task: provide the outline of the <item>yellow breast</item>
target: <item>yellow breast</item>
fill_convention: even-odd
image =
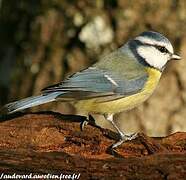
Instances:
[[[147,67],[146,70],[149,76],[147,81],[142,91],[133,95],[122,98],[116,100],[105,102],[101,102],[97,99],[84,100],[80,101],[75,105],[77,109],[82,110],[82,109],[88,112],[92,112],[104,114],[102,113],[117,113],[123,111],[128,110],[137,106],[143,102],[152,94],[156,87],[159,81],[161,74],[161,72],[155,69]]]

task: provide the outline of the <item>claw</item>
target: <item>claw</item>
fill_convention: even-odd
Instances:
[[[112,149],[116,148],[122,144],[123,143],[127,141],[130,141],[137,138],[138,137],[138,133],[134,133],[130,135],[127,135],[123,134],[120,139],[120,140],[115,143],[111,146]]]
[[[129,135],[124,135],[124,140],[125,138],[127,142],[127,139],[129,141],[137,138],[138,137],[138,133],[134,133]]]
[[[88,119],[84,120],[80,123],[80,128],[82,132],[87,124],[88,125],[89,122],[86,120]]]
[[[88,118],[87,118],[80,123],[80,127],[81,131],[83,131],[86,125],[90,124],[95,126],[96,124],[95,123],[95,119],[90,115],[89,114]]]

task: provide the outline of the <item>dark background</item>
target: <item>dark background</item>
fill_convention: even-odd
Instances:
[[[40,90],[46,86],[60,82],[69,75],[86,67],[95,62],[103,54],[110,52],[123,44],[130,38],[134,37],[143,31],[148,30],[154,30],[162,33],[169,38],[175,48],[176,53],[182,56],[182,61],[176,62],[170,62],[163,75],[156,91],[150,99],[138,108],[126,113],[121,113],[117,115],[118,121],[127,132],[136,131],[142,131],[150,135],[162,136],[177,131],[186,131],[186,124],[185,120],[186,112],[186,65],[185,61],[186,53],[186,2],[183,0],[166,0],[162,1],[146,0],[137,1],[129,0],[97,0],[93,1],[87,0],[29,0],[21,0],[17,1],[13,0],[0,0],[0,104],[1,106],[9,102],[29,96],[39,94]],[[50,110],[59,111],[62,113],[76,113],[72,106],[66,103],[53,103],[35,108],[33,110]]]

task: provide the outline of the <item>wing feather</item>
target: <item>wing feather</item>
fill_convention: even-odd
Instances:
[[[62,92],[62,95],[57,97],[72,100],[82,100],[91,98],[104,97],[109,97],[108,99],[112,100],[131,95],[140,92],[143,88],[147,80],[148,76],[145,70],[136,62],[134,60],[126,59],[126,56],[120,52],[112,53],[101,61],[101,67],[99,62],[97,66],[93,66],[89,68],[74,74],[62,82],[58,84],[48,87],[42,90],[43,93]],[[120,72],[114,70],[120,68]],[[114,66],[114,67],[110,66],[110,62]],[[111,62],[114,59],[114,63]],[[113,57],[114,54],[115,59]]]

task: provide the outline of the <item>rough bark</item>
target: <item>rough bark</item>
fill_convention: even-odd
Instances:
[[[109,146],[118,138],[116,134],[106,129],[102,129],[98,127],[87,125],[83,131],[80,130],[80,123],[86,118],[81,116],[67,115],[51,112],[44,112],[40,113],[25,114],[19,113],[14,115],[4,116],[0,117],[0,172],[7,173],[19,173],[23,174],[28,173],[41,174],[80,173],[80,179],[155,179],[184,179],[186,176],[186,133],[176,133],[166,137],[158,138],[151,138],[141,133],[137,139],[125,143],[119,147],[114,151],[110,150]]]
[[[186,60],[186,22],[186,17],[185,13],[186,5],[185,1],[169,1],[171,0],[157,1],[142,0],[138,3],[135,3],[130,0],[112,0],[108,1],[102,0],[98,1],[82,0],[77,1],[61,0],[41,0],[31,1],[19,0],[19,2],[10,0],[2,0],[0,3],[0,65],[0,106],[12,101],[33,95],[39,94],[41,89],[45,87],[59,82],[69,75],[82,69],[97,61],[101,55],[108,53],[116,49],[143,31],[148,30],[154,30],[162,33],[169,38],[177,54],[181,55],[183,61],[169,63],[153,96],[144,104],[140,107],[140,111],[133,110],[128,113],[121,113],[117,118],[120,122],[122,129],[129,132],[138,131],[142,131],[151,136],[164,136],[177,131],[186,131],[186,125],[185,121],[186,111]],[[64,104],[51,103],[36,110],[55,110],[59,112],[74,114],[74,110],[70,105]],[[87,27],[95,21],[95,19],[99,20],[91,32],[91,28],[87,31]],[[94,31],[99,25],[103,26],[106,25],[104,31]],[[81,38],[82,31],[87,33],[87,40]],[[93,43],[95,46],[90,46],[89,43]],[[112,33],[108,37],[108,31]]]

